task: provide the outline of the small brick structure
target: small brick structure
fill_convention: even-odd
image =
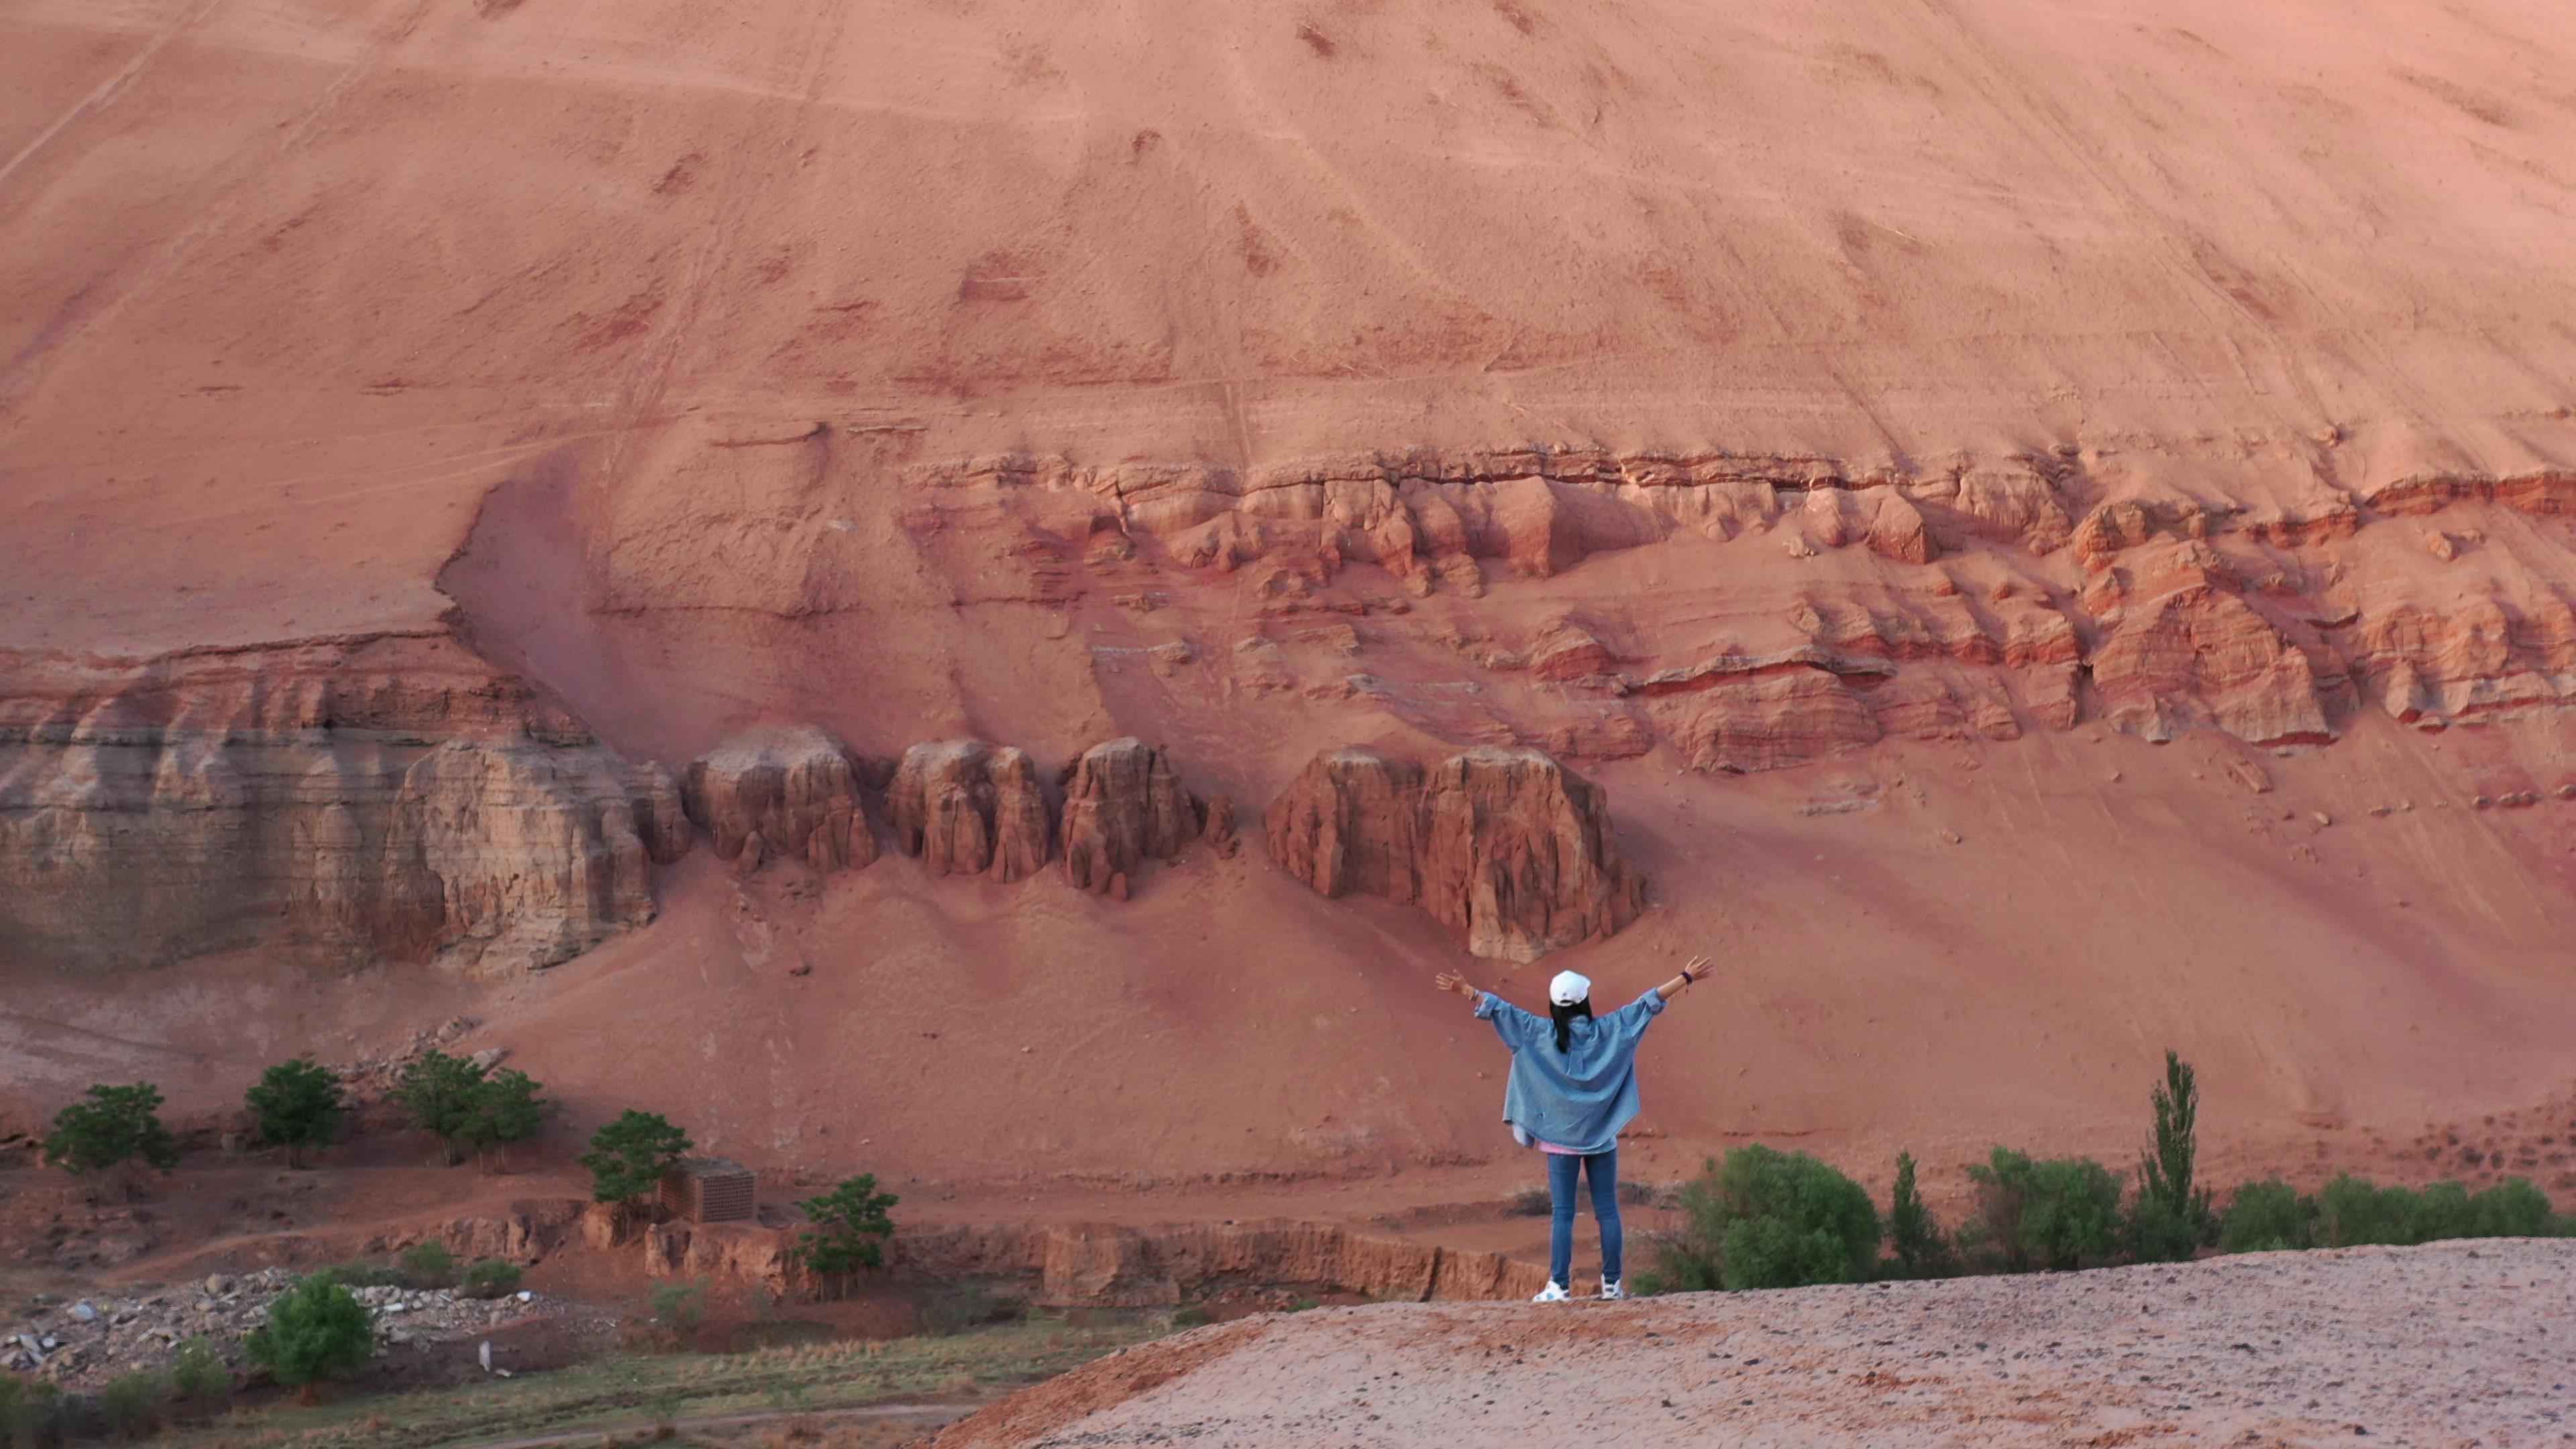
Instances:
[[[700,1223],[748,1221],[755,1219],[757,1202],[756,1177],[752,1170],[725,1158],[704,1157],[681,1159],[666,1172],[659,1187],[659,1202],[677,1218]]]

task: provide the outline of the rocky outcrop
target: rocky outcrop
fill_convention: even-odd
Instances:
[[[1328,897],[1360,891],[1419,906],[1459,933],[1475,955],[1526,962],[1557,948],[1607,936],[1629,923],[1643,907],[1643,882],[1616,850],[1604,792],[1536,749],[1479,746],[1429,769],[1346,748],[1320,753],[1265,814],[1270,853],[1283,869]]]
[[[662,779],[627,766],[559,709],[440,635],[387,635],[105,662],[29,654],[0,658],[0,956],[95,967],[141,965],[258,946],[327,966],[434,959],[479,972],[553,964],[652,917],[651,853],[676,851]]]
[[[1035,767],[1025,751],[975,740],[946,740],[915,745],[903,755],[887,792],[887,808],[898,845],[936,874],[990,875],[999,882],[1017,881],[1035,873],[1049,857],[1053,835],[1049,807]]]
[[[1132,736],[1097,744],[1080,756],[1066,773],[1060,842],[1067,879],[1078,889],[1108,894],[1116,880],[1131,881],[1144,860],[1174,860],[1204,827],[1201,805],[1178,781],[1164,752]]]
[[[717,856],[731,861],[749,855],[745,868],[757,868],[766,854],[798,857],[819,871],[868,865],[878,851],[863,808],[859,777],[848,755],[828,733],[810,726],[761,729],[729,740],[689,764],[685,793],[688,818],[710,833]]]
[[[2167,740],[2182,728],[2212,724],[2254,744],[2319,743],[2336,737],[2326,711],[2327,689],[2343,685],[2341,665],[2317,640],[2313,653],[2288,636],[2284,626],[2232,590],[2234,579],[2208,545],[2194,541],[2171,546],[2167,553],[2138,560],[2134,579],[2126,568],[2102,579],[2091,599],[2100,603],[2107,631],[2090,662],[2104,717],[2118,727],[2152,740]]]

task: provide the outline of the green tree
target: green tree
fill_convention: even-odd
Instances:
[[[2165,1054],[2165,1081],[2151,1093],[2154,1120],[2152,1140],[2141,1156],[2138,1194],[2127,1222],[2131,1249],[2140,1261],[2180,1261],[2190,1259],[2215,1223],[2208,1191],[2195,1188],[2197,1092],[2194,1069],[2169,1048]]]
[[[2119,1180],[2100,1163],[2080,1157],[2035,1161],[2023,1153],[1996,1147],[1987,1164],[1969,1166],[1968,1173],[1978,1190],[1981,1227],[2007,1271],[2026,1272],[2036,1268],[2067,1270],[2107,1259],[2116,1243],[2121,1225]]]
[[[410,1116],[414,1125],[440,1139],[448,1166],[461,1162],[480,1092],[485,1085],[486,1069],[469,1058],[454,1056],[432,1049],[404,1069],[391,1099]]]
[[[541,1085],[522,1071],[505,1068],[482,1081],[473,1094],[464,1135],[490,1168],[505,1164],[508,1145],[534,1138],[555,1105],[540,1095]]]
[[[331,1071],[308,1059],[298,1058],[270,1067],[246,1096],[247,1104],[256,1116],[261,1141],[286,1147],[289,1167],[300,1167],[304,1149],[327,1146],[336,1136],[344,1105],[341,1083]]]
[[[895,1230],[887,1210],[899,1202],[897,1195],[878,1192],[873,1174],[864,1174],[844,1181],[828,1193],[799,1203],[812,1222],[791,1251],[791,1258],[833,1285],[842,1285],[854,1273],[882,1266],[883,1248]]]
[[[100,1171],[137,1159],[167,1173],[179,1160],[175,1139],[156,1114],[163,1100],[156,1087],[146,1082],[126,1086],[92,1085],[83,1100],[63,1109],[54,1119],[54,1130],[42,1143],[47,1159],[75,1174]]]
[[[1686,1227],[1668,1247],[1658,1268],[1671,1287],[1714,1286],[1735,1290],[1860,1281],[1870,1277],[1880,1239],[1880,1221],[1864,1188],[1809,1153],[1786,1153],[1756,1145],[1728,1151],[1722,1165],[1713,1162],[1681,1192]]]
[[[2317,1200],[2298,1193],[2292,1185],[2277,1176],[2263,1181],[2240,1184],[2231,1194],[2223,1217],[2219,1247],[2223,1253],[2236,1253],[2306,1249],[2314,1245],[2318,1212]]]
[[[324,1377],[351,1371],[363,1364],[374,1352],[374,1332],[369,1312],[342,1283],[325,1273],[303,1277],[271,1303],[267,1323],[249,1335],[244,1346],[251,1360],[270,1369],[280,1384],[304,1387],[307,1402],[314,1398],[314,1386]]]
[[[694,1146],[684,1131],[661,1116],[630,1109],[592,1135],[591,1150],[576,1161],[592,1174],[595,1201],[632,1203],[654,1192],[667,1169]]]
[[[1950,1270],[1952,1254],[1948,1238],[1933,1218],[1917,1187],[1917,1164],[1908,1152],[1900,1152],[1887,1222],[1889,1243],[1910,1277],[1940,1276]]]

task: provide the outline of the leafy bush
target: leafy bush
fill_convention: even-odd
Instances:
[[[138,1437],[157,1426],[168,1394],[167,1383],[158,1373],[134,1372],[115,1378],[101,1388],[97,1396],[97,1408],[102,1427],[111,1433],[126,1437]]]
[[[455,1272],[456,1260],[452,1252],[439,1240],[429,1239],[416,1244],[400,1256],[399,1267],[407,1286],[418,1288],[445,1287]]]
[[[2418,1193],[2402,1187],[2383,1187],[2346,1173],[2329,1182],[2318,1196],[2318,1243],[2328,1246],[2375,1244],[2407,1245],[2461,1238],[2497,1236],[2550,1236],[2560,1230],[2546,1196],[2525,1179],[2513,1178],[2472,1195],[2456,1181],[2437,1182]]]
[[[247,1104],[256,1117],[261,1141],[286,1147],[289,1167],[300,1167],[304,1149],[327,1146],[336,1136],[344,1105],[341,1084],[331,1071],[308,1059],[298,1058],[270,1067],[246,1095]]]
[[[1945,1276],[1952,1268],[1953,1254],[1949,1239],[1933,1218],[1917,1187],[1917,1165],[1909,1152],[1900,1152],[1887,1222],[1889,1243],[1909,1277]]]
[[[316,1270],[312,1276],[326,1277],[348,1288],[385,1287],[403,1287],[403,1272],[392,1266],[354,1260],[345,1263],[329,1265]]]
[[[665,1346],[675,1350],[684,1346],[703,1324],[707,1311],[707,1291],[705,1279],[701,1278],[690,1282],[665,1281],[656,1285],[650,1292],[650,1302]]]
[[[1172,1323],[1177,1330],[1206,1325],[1213,1321],[1212,1313],[1201,1304],[1184,1304],[1173,1313]]]
[[[2025,1154],[1997,1146],[1986,1165],[1971,1165],[1968,1174],[1978,1190],[1980,1226],[2007,1271],[2026,1272],[2038,1267],[2064,1271],[2109,1258],[2121,1228],[2119,1181],[2102,1164],[2087,1158],[2034,1160]]]
[[[2310,1248],[2316,1243],[2319,1209],[2317,1199],[2298,1193],[2288,1182],[2277,1177],[2240,1185],[2232,1192],[2223,1218],[2219,1247],[2225,1253],[2261,1252]]]
[[[484,1260],[473,1265],[464,1276],[464,1291],[470,1296],[481,1298],[497,1298],[517,1290],[522,1278],[522,1270],[511,1263],[499,1260]]]
[[[872,1173],[845,1180],[828,1193],[799,1203],[812,1221],[788,1256],[827,1281],[841,1283],[858,1271],[880,1267],[885,1243],[895,1231],[887,1210],[900,1201],[896,1195],[877,1192]]]
[[[2154,1120],[2151,1142],[2141,1156],[2138,1194],[2127,1223],[2130,1249],[2140,1261],[2182,1261],[2190,1259],[2215,1225],[2208,1191],[2195,1188],[2197,1091],[2194,1070],[2169,1048],[2165,1055],[2165,1081],[2150,1093]]]
[[[233,1386],[233,1376],[229,1367],[216,1352],[208,1338],[201,1335],[182,1340],[177,1346],[170,1372],[172,1389],[180,1396],[192,1398],[208,1398],[228,1393]]]
[[[252,1361],[269,1368],[281,1384],[292,1386],[310,1385],[327,1376],[347,1372],[363,1364],[374,1352],[374,1333],[370,1315],[343,1283],[326,1271],[305,1276],[271,1303],[267,1323],[249,1335],[244,1346]]]
[[[994,1295],[985,1284],[969,1281],[938,1285],[927,1294],[917,1313],[921,1330],[932,1335],[950,1335],[983,1325],[1005,1321],[1019,1315],[1021,1304]],[[1200,1321],[1205,1321],[1205,1310],[1200,1309]]]
[[[592,1135],[591,1150],[576,1161],[592,1174],[595,1200],[603,1202],[632,1202],[654,1193],[664,1173],[694,1145],[684,1132],[661,1116],[630,1109]]]
[[[1728,1151],[1722,1166],[1712,1161],[1680,1194],[1686,1227],[1663,1243],[1655,1272],[1658,1289],[1719,1287],[1734,1290],[1867,1280],[1880,1240],[1880,1222],[1865,1189],[1827,1164],[1805,1153],[1786,1154],[1757,1145]]]
[[[151,1083],[138,1083],[128,1086],[94,1085],[88,1088],[84,1100],[63,1109],[54,1119],[54,1130],[42,1143],[45,1158],[76,1175],[107,1169],[136,1158],[166,1173],[178,1160],[175,1138],[156,1115],[163,1098]]]

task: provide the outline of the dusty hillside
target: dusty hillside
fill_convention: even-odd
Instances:
[[[1346,1443],[1365,1447],[1516,1442],[1571,1433],[1623,1445],[1701,1444],[1717,1433],[1738,1442],[1808,1445],[2243,1444],[2561,1442],[2566,1416],[2568,1297],[2576,1250],[2545,1240],[2491,1240],[2413,1248],[2268,1255],[2100,1272],[1677,1297],[1618,1305],[1376,1306],[1247,1320],[1126,1351],[988,1409],[938,1437],[942,1449],[1053,1445]]]
[[[2201,1064],[2223,1160],[2376,1158],[2415,1171],[2566,1171],[2550,1100],[2568,1086],[2576,657],[2576,223],[2568,220],[2576,39],[2543,7],[1940,4],[1592,9],[1538,3],[1089,8],[779,2],[751,10],[579,0],[38,4],[0,29],[0,947],[12,1098],[36,1112],[96,1078],[149,1074],[197,1111],[286,1050],[340,1059],[463,1014],[587,1115],[632,1102],[675,1111],[724,1151],[950,1177],[1374,1172],[1495,1162],[1495,1049],[1426,979],[1469,947],[1551,965],[1465,964],[1523,996],[1557,963],[1633,994],[1700,949],[1728,967],[1657,1028],[1644,1151],[1660,1174],[1747,1135],[1970,1156],[1997,1135],[2125,1153],[2143,1081],[2168,1044]],[[2424,1160],[2418,1132],[2454,1122],[2510,1159]]]

